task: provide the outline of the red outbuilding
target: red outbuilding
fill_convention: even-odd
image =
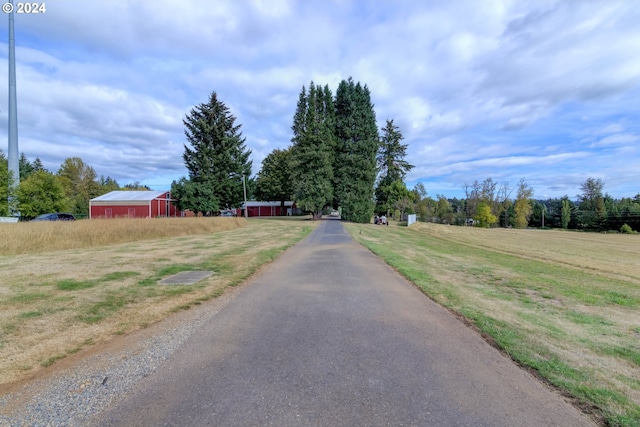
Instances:
[[[281,216],[281,201],[246,201],[247,217]],[[288,216],[301,214],[300,210],[296,207],[295,202],[290,201],[286,201],[284,214]]]
[[[139,218],[162,217],[170,217],[183,216],[183,212],[178,210],[172,203],[170,192],[166,191],[113,191],[90,200],[90,218]]]

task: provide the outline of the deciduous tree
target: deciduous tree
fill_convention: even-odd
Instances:
[[[514,205],[515,217],[515,224],[516,228],[526,228],[532,211],[531,199],[533,195],[533,189],[526,182],[523,177],[518,184],[518,191]]]
[[[63,211],[67,205],[65,193],[63,186],[59,177],[48,172],[41,170],[32,174],[21,183],[17,191],[17,196],[19,203],[21,215],[28,217],[34,217],[46,213]]]
[[[220,210],[219,202],[213,193],[214,189],[210,186],[205,185],[201,185],[182,176],[178,181],[173,181],[171,187],[171,192],[176,207],[180,210],[190,210],[197,215],[201,214],[205,215],[209,215]]]
[[[16,205],[9,207],[9,199],[15,200],[15,195],[12,190],[15,188],[13,184],[14,180],[8,168],[8,160],[4,153],[0,150],[0,216],[7,216],[15,211]]]
[[[269,200],[280,201],[281,205],[280,211],[280,215],[286,215],[285,206],[285,201],[290,200],[293,196],[294,189],[293,185],[291,169],[291,149],[282,150],[276,149],[271,152],[262,162],[262,167],[257,176],[256,181],[256,197],[261,200]]]
[[[90,166],[84,163],[82,159],[78,157],[64,159],[57,174],[63,187],[68,204],[65,209],[71,213],[84,215],[88,214],[89,206],[89,201],[100,194],[100,185],[98,184],[95,170]]]
[[[447,198],[443,194],[438,194],[437,196],[436,214],[442,223],[443,222],[450,224],[452,223],[453,215],[453,211],[449,202]]]
[[[491,213],[491,208],[485,201],[481,201],[478,205],[474,219],[480,227],[484,227],[487,228],[497,222],[497,217]]]

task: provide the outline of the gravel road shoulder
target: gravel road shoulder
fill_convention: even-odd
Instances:
[[[177,313],[143,330],[112,339],[107,343],[95,346],[64,359],[30,379],[19,383],[0,387],[0,426],[28,425],[33,426],[78,426],[87,424],[88,420],[106,409],[142,379],[154,373],[161,364],[172,356],[200,325],[214,316],[234,299],[244,289],[245,285],[230,289],[222,296],[189,310]]]

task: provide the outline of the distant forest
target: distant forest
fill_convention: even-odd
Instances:
[[[215,91],[211,93],[207,101],[192,108],[183,120],[187,142],[183,156],[189,175],[171,183],[171,193],[177,207],[206,215],[219,215],[221,209],[240,208],[246,194],[247,200],[280,201],[283,209],[285,201],[292,200],[303,210],[317,218],[331,210],[339,209],[343,220],[364,223],[371,222],[374,215],[383,215],[402,221],[409,214],[416,214],[418,221],[464,226],[519,228],[550,228],[606,232],[611,231],[634,233],[640,231],[640,193],[632,198],[615,199],[604,191],[604,181],[589,177],[580,186],[580,194],[573,200],[567,196],[544,200],[535,199],[532,187],[523,178],[516,184],[495,181],[491,178],[463,185],[464,199],[448,198],[441,194],[431,197],[421,182],[409,191],[404,180],[414,166],[406,161],[407,149],[401,129],[389,118],[381,129],[377,129],[375,112],[368,86],[349,79],[341,81],[334,95],[328,87],[312,83],[302,87],[292,121],[291,145],[284,149],[275,149],[265,157],[259,172],[251,179],[252,160],[239,124]],[[0,150],[0,217],[19,211],[26,219],[50,212],[67,212],[81,216],[87,215],[91,199],[114,190],[151,190],[138,182],[121,186],[112,178],[97,175],[94,169],[78,157],[66,158],[56,173],[46,170],[38,157],[32,163],[22,154],[19,159],[20,169],[19,186],[9,175],[6,156]]]
[[[458,225],[470,225],[486,227],[543,228],[552,228],[591,231],[640,231],[640,193],[634,197],[616,199],[604,191],[605,184],[599,179],[589,178],[580,185],[581,192],[574,200],[567,196],[543,200],[533,198],[533,191],[523,179],[514,187],[488,178],[481,182],[476,181],[463,187],[465,198],[449,198],[440,194],[430,198],[422,182],[410,190],[389,191],[382,203],[374,204],[376,213],[384,213],[400,221],[408,214],[416,214],[419,221]],[[55,173],[46,170],[38,157],[31,163],[23,153],[20,157],[20,186],[16,192],[22,215],[32,217],[48,212],[63,211],[80,216],[87,215],[90,199],[115,190],[151,190],[148,186],[135,182],[121,186],[111,177],[97,176],[93,168],[77,157],[67,158]],[[274,159],[268,156],[255,182],[251,181],[249,199],[269,195],[264,182],[276,173],[270,172]],[[0,182],[7,184],[0,185],[0,216],[8,215],[8,181],[7,158],[0,150]],[[379,153],[379,162],[389,161]],[[284,198],[291,199],[293,194],[285,194]],[[274,150],[277,155],[287,150]],[[402,158],[406,151],[399,149]],[[383,140],[390,132],[383,132]],[[380,153],[386,145],[381,143]],[[378,194],[381,187],[378,183]]]
[[[481,182],[475,181],[464,186],[465,198],[459,199],[437,195],[435,199],[427,196],[422,184],[418,184],[413,191],[413,210],[417,215],[419,220],[457,225],[471,225],[487,227],[542,228],[552,228],[591,231],[621,231],[625,232],[640,231],[640,193],[632,198],[615,199],[604,191],[604,182],[599,179],[589,178],[580,185],[581,193],[573,200],[567,196],[542,200],[533,198],[533,190],[523,179],[514,187],[510,187],[508,183],[499,184],[490,177]],[[510,196],[515,192],[515,197]]]

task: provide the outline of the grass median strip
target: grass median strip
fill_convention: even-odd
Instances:
[[[195,306],[222,295],[227,288],[242,283],[260,267],[276,258],[285,250],[309,234],[317,224],[309,221],[277,221],[210,218],[182,219],[149,219],[143,226],[153,225],[162,231],[160,238],[153,238],[149,229],[139,239],[109,244],[102,240],[94,245],[90,236],[84,236],[85,246],[56,250],[54,257],[50,252],[0,256],[0,385],[12,382],[83,348],[156,322],[174,312]],[[211,271],[216,273],[191,285],[159,285],[158,281],[184,271]],[[134,226],[105,220],[97,222],[97,232],[111,236],[117,235],[109,226],[128,234]],[[65,239],[77,233],[68,227],[74,224],[63,224],[66,228],[59,238]],[[167,229],[176,231],[176,237],[166,236]],[[47,230],[46,239],[53,239],[54,233]],[[184,230],[188,222],[194,224],[192,229]],[[77,221],[83,228],[83,233],[91,229]],[[66,242],[61,242],[61,248],[71,246]],[[10,229],[1,227],[6,236]],[[21,236],[26,231],[15,228]],[[53,248],[56,240],[48,240]],[[222,224],[218,229],[212,221]],[[15,227],[30,224],[10,224]]]
[[[410,228],[348,224],[347,228],[353,237],[396,269],[436,302],[464,316],[495,341],[499,347],[517,362],[535,370],[542,377],[578,401],[585,408],[593,408],[610,426],[640,426],[640,333],[640,263],[637,256],[640,251],[640,239],[634,236],[528,230],[482,229],[418,223]]]

